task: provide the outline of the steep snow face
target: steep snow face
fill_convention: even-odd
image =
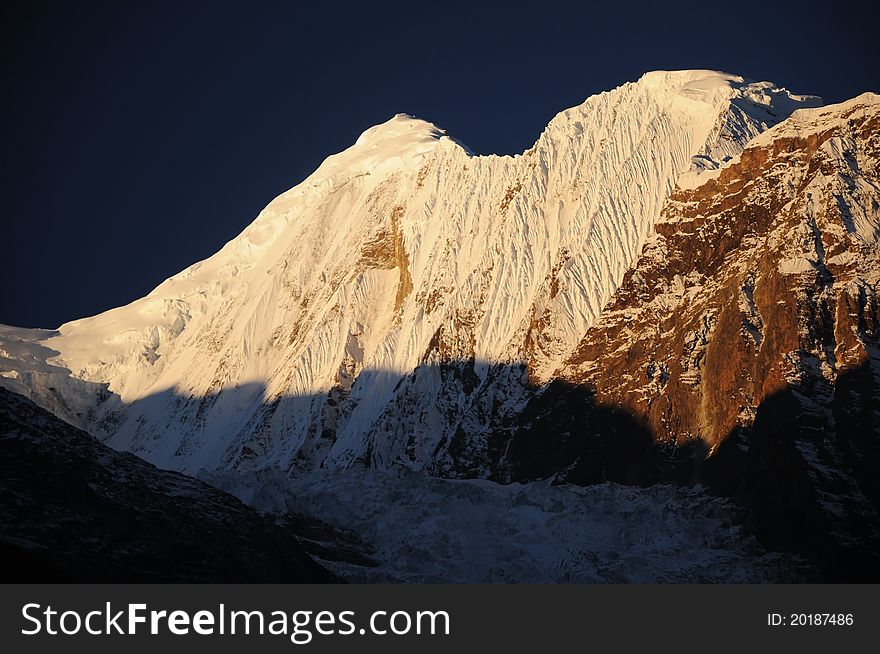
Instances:
[[[232,467],[347,465],[360,459],[379,466],[402,460],[415,469],[431,465],[456,431],[479,428],[470,399],[477,389],[498,411],[517,406],[526,383],[548,380],[592,324],[640,250],[676,182],[707,174],[741,151],[747,141],[800,106],[818,106],[818,98],[796,96],[770,85],[710,71],[653,72],[555,116],[531,149],[518,156],[475,156],[432,124],[401,114],[365,132],[350,149],[328,158],[307,180],[272,201],[253,223],[215,255],[170,278],[142,300],[97,316],[66,324],[52,337],[34,355],[53,368],[33,367],[12,381],[42,404],[90,407],[63,416],[158,464],[190,471]],[[33,332],[5,331],[3,337],[16,353],[35,346]],[[56,396],[83,395],[88,399],[60,402]]]

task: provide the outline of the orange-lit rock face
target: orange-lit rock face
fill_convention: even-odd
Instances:
[[[877,290],[880,279],[880,96],[866,94],[841,105],[796,113],[786,122],[754,139],[738,160],[703,176],[703,184],[674,191],[640,256],[600,316],[548,386],[533,396],[510,429],[498,437],[506,479],[548,478],[586,484],[609,481],[647,485],[660,481],[704,482],[741,500],[750,509],[750,523],[766,546],[803,553],[818,563],[827,579],[867,580],[880,576],[880,347]]]
[[[598,403],[624,407],[646,422],[655,439],[679,443],[700,438],[713,450],[737,427],[750,427],[763,400],[789,387],[808,389],[811,402],[819,407],[828,400],[839,376],[870,362],[877,375],[878,357],[877,286],[880,275],[880,102],[868,94],[838,107],[803,113],[823,115],[772,130],[761,137],[734,162],[696,189],[675,191],[635,267],[629,271],[599,322],[589,330],[575,353],[562,368],[559,376],[572,383],[594,386]]]

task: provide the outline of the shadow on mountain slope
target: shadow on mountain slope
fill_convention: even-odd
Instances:
[[[552,478],[558,483],[572,483],[586,485],[607,482],[644,486],[665,482],[688,484],[696,480],[695,472],[708,451],[702,441],[696,441],[684,446],[674,446],[656,441],[647,424],[625,409],[597,402],[594,392],[588,387],[575,385],[555,379],[543,389],[536,402],[529,402],[522,413],[514,417],[515,426],[495,436],[504,440],[503,472],[498,480],[523,481]]]
[[[840,374],[828,405],[819,406],[803,387],[790,386],[766,399],[759,407],[751,433],[730,435],[724,449],[706,463],[707,478],[724,491],[730,492],[750,508],[754,530],[766,547],[805,554],[817,562],[829,581],[859,582],[880,580],[880,495],[878,491],[878,472],[880,464],[880,427],[872,398],[877,381],[867,364]],[[737,446],[745,437],[749,445],[747,456]]]
[[[734,430],[709,457],[705,443],[697,439],[678,446],[657,442],[641,419],[617,407],[597,404],[591,392],[554,381],[527,406],[508,430],[507,481],[553,477],[560,482],[590,484],[605,481],[643,485],[663,482],[704,484],[717,493],[734,498],[749,510],[747,523],[767,548],[806,555],[820,567],[826,581],[864,582],[880,580],[880,481],[880,427],[874,401],[877,381],[868,362],[841,374],[826,400],[816,397],[816,389],[791,385],[765,399],[757,409],[753,426]]]
[[[546,479],[585,486],[608,481],[644,487],[658,483],[703,484],[722,495],[735,498],[748,509],[748,524],[767,548],[806,555],[819,565],[826,581],[867,581],[880,579],[880,525],[877,469],[880,464],[880,432],[872,399],[876,383],[869,363],[841,375],[829,398],[814,398],[815,390],[791,386],[766,399],[757,409],[754,426],[732,432],[710,456],[702,439],[676,445],[657,441],[644,421],[623,408],[601,404],[590,387],[557,381],[539,388],[527,384],[524,366],[489,366],[489,377],[507,374],[523,380],[519,396],[527,400],[521,409],[500,408],[472,361],[420,366],[417,375],[438,375],[433,408],[441,404],[441,392],[468,399],[455,405],[446,434],[436,434],[436,423],[424,418],[424,387],[405,390],[406,376],[397,380],[394,399],[364,436],[364,453],[351,459],[351,466],[414,465],[408,454],[432,440],[434,458],[421,469],[440,476],[464,478],[485,477],[502,483]],[[282,397],[266,403],[261,384],[230,387],[211,397],[179,397],[168,391],[136,402],[158,416],[169,407],[189,417],[185,423],[172,423],[173,411],[168,414],[167,431],[147,434],[134,451],[148,459],[170,459],[215,446],[214,438],[223,438],[222,452],[213,460],[244,470],[259,468],[261,458],[294,474],[304,460],[317,461],[336,445],[336,424],[351,396],[336,391],[305,397]],[[326,422],[309,425],[307,439],[293,445],[284,429],[288,417],[304,411],[313,416],[317,405]],[[230,431],[228,417],[246,406],[249,418]],[[82,469],[67,469],[71,479],[89,472],[84,462]],[[263,578],[271,573],[259,568],[248,579]],[[375,449],[382,445],[395,456],[377,455]],[[37,486],[39,465],[35,460],[32,472]],[[68,510],[77,511],[72,498]],[[276,454],[286,448],[286,459]]]
[[[316,523],[291,516],[265,518],[233,497],[185,475],[158,469],[131,454],[114,451],[23,398],[0,387],[0,551],[4,560],[3,582],[334,582],[336,578],[312,560],[306,551],[308,542],[317,536]]]

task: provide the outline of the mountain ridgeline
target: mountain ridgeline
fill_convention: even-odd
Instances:
[[[829,580],[878,577],[880,425],[880,339],[876,293],[880,268],[880,98],[870,93],[824,109],[818,98],[794,95],[769,83],[708,71],[660,71],[556,115],[530,150],[515,156],[477,156],[432,124],[402,115],[366,131],[350,149],[330,157],[306,181],[272,201],[253,223],[215,255],[186,269],[132,304],[49,331],[0,327],[0,382],[117,449],[128,450],[160,466],[187,472],[248,472],[279,468],[293,475],[355,467],[408,469],[436,476],[509,482],[545,479],[582,484],[610,481],[638,485],[701,481],[747,505],[754,530],[772,547],[798,551],[817,561]]]

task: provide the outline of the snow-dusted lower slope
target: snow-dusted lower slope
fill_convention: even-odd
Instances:
[[[448,451],[454,433],[486,429],[486,415],[520,405],[527,381],[545,381],[571,353],[634,261],[676,182],[691,186],[742,150],[746,142],[799,107],[818,105],[818,98],[794,96],[771,85],[711,71],[650,72],[636,82],[596,96],[554,118],[531,149],[517,156],[475,156],[432,124],[402,114],[366,131],[351,148],[326,160],[306,181],[273,200],[251,225],[216,254],[169,279],[144,298],[129,305],[61,326],[57,333],[10,330],[0,332],[1,381],[122,449],[129,449],[158,464],[188,471],[236,467],[347,465],[358,459],[380,466],[400,461],[419,469],[462,458]]]

